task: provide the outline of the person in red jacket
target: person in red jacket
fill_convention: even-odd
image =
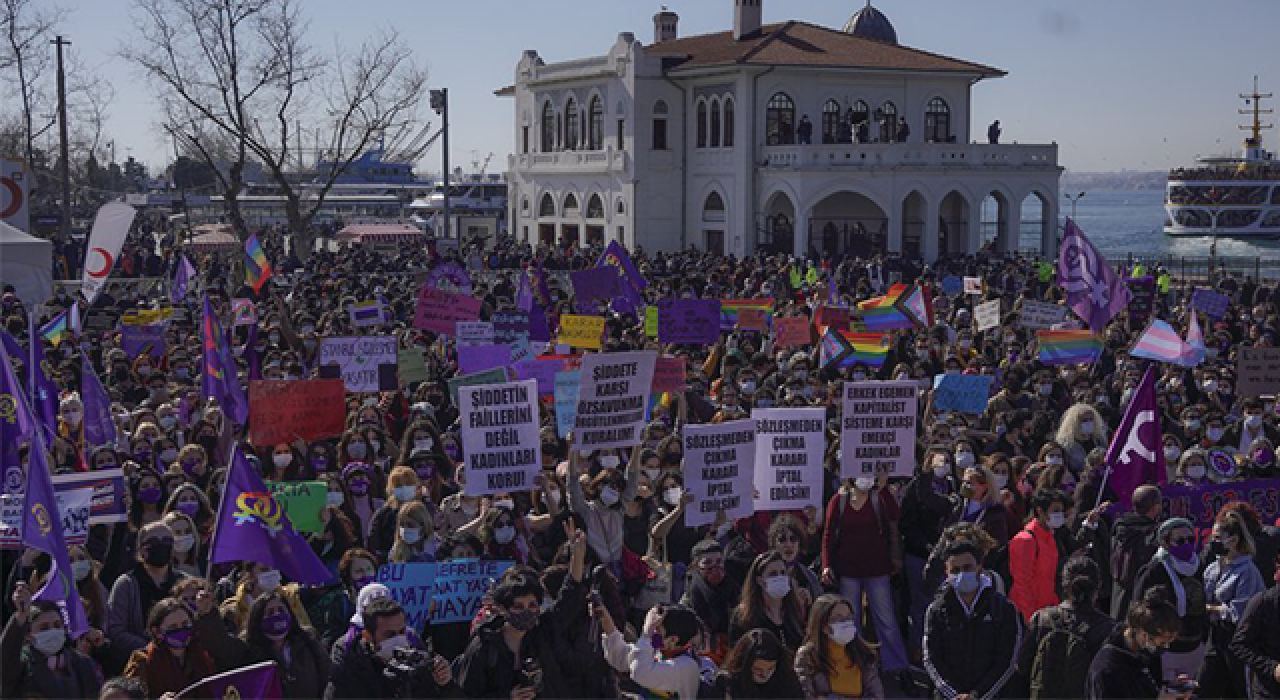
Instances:
[[[1033,496],[1033,516],[1024,528],[1011,539],[1008,547],[1010,572],[1014,581],[1008,597],[1027,622],[1035,611],[1060,603],[1055,585],[1060,554],[1054,532],[1066,524],[1066,511],[1071,501],[1064,492],[1056,489],[1040,489]]]

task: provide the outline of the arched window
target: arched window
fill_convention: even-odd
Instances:
[[[822,119],[822,143],[827,144],[838,143],[839,139],[841,127],[841,108],[838,102],[833,99],[828,99],[823,106]]]
[[[542,112],[541,125],[541,152],[551,152],[555,150],[556,132],[556,123],[554,110],[550,101],[544,103]]]
[[[870,119],[871,115],[869,106],[864,100],[857,100],[850,108],[847,114],[852,134],[851,142],[864,143],[871,141]]]
[[[588,150],[601,150],[603,146],[603,131],[604,127],[603,118],[603,107],[599,96],[594,96],[591,101],[589,107],[588,134]]]
[[[564,150],[575,150],[578,148],[580,131],[579,126],[579,118],[578,109],[575,101],[571,98],[566,106],[565,115]]]
[[[734,132],[735,120],[734,101],[732,98],[726,97],[723,104],[724,115],[723,120],[723,134],[722,145],[726,148],[732,148],[734,145]]]
[[[710,148],[719,148],[721,144],[721,118],[720,103],[718,99],[712,99],[709,105],[710,115]]]
[[[529,201],[527,197],[523,197],[521,203],[521,210],[522,214],[529,214]]]
[[[586,213],[586,219],[603,219],[605,215],[603,203],[601,197],[597,194],[592,194],[588,202]]]
[[[626,212],[626,206],[625,202],[620,198],[617,203],[616,213],[623,216]]]
[[[707,144],[708,130],[708,119],[707,104],[705,100],[698,99],[696,109],[696,148],[706,148]]]
[[[782,145],[794,143],[795,115],[794,101],[786,94],[780,92],[773,95],[767,104],[766,119],[766,139],[768,145]]]
[[[563,210],[563,214],[565,218],[576,218],[579,213],[579,201],[573,193],[570,193],[565,196]]]
[[[652,150],[667,150],[668,146],[667,129],[667,125],[668,107],[665,101],[659,100],[654,104],[653,111],[653,119]]]
[[[951,137],[950,111],[947,102],[939,97],[934,97],[928,104],[925,116],[925,141],[930,142],[944,143],[950,141]]]
[[[898,118],[896,107],[892,102],[886,101],[876,112],[875,116],[879,127],[879,137],[878,141],[884,143],[890,143],[895,141]]]
[[[717,192],[710,193],[705,201],[702,218],[707,222],[721,222],[726,220],[725,205],[721,195]]]
[[[539,217],[555,217],[556,213],[554,199],[550,193],[546,193],[540,201]]]

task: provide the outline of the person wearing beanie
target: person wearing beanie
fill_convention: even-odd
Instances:
[[[1195,678],[1203,661],[1209,622],[1203,578],[1203,568],[1199,558],[1194,524],[1186,518],[1176,517],[1162,521],[1156,531],[1157,552],[1139,573],[1136,579],[1134,599],[1142,599],[1147,592],[1158,587],[1165,588],[1181,620],[1180,633],[1161,655],[1164,680],[1173,683],[1180,674]]]

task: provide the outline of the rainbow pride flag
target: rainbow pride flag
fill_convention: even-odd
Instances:
[[[767,323],[771,324],[774,300],[767,298],[763,299],[735,299],[721,300],[720,327],[721,331],[731,331],[737,328],[739,311],[743,309],[759,309],[765,312]]]
[[[842,366],[851,366],[858,363],[862,363],[872,367],[881,367],[887,358],[890,344],[888,335],[875,332],[862,333],[851,331],[845,331],[840,333],[852,348],[852,353],[843,361]]]
[[[838,366],[853,353],[853,347],[844,337],[839,330],[829,327],[822,335],[820,341],[820,364],[824,369],[833,365]]]
[[[1096,362],[1103,348],[1103,340],[1091,331],[1092,330],[1042,330],[1037,332],[1037,340],[1040,362],[1047,365],[1084,364]]]
[[[859,303],[860,315],[867,331],[881,331],[913,328],[916,324],[912,317],[906,313],[900,308],[900,304],[908,288],[906,284],[895,284],[890,289],[888,293],[883,296],[864,301]]]
[[[272,268],[260,243],[256,234],[249,236],[245,243],[246,265],[246,283],[253,287],[255,293],[260,291],[261,287],[272,275]]]
[[[42,337],[55,345],[60,344],[70,330],[70,323],[69,319],[70,313],[69,309],[64,311],[42,327],[41,326],[40,333]]]

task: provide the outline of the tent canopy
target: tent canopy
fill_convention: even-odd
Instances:
[[[53,283],[52,266],[53,242],[29,235],[0,220],[0,282],[6,285],[11,284],[15,287],[17,295],[25,305],[32,306],[43,303],[52,297]]]
[[[195,236],[186,244],[187,248],[195,251],[206,252],[233,251],[241,247],[239,239],[232,233],[219,230],[215,230]]]
[[[346,226],[335,235],[335,240],[339,242],[351,242],[363,244],[393,242],[391,243],[421,242],[425,234],[422,230],[408,223],[386,223],[382,224],[355,224]]]

